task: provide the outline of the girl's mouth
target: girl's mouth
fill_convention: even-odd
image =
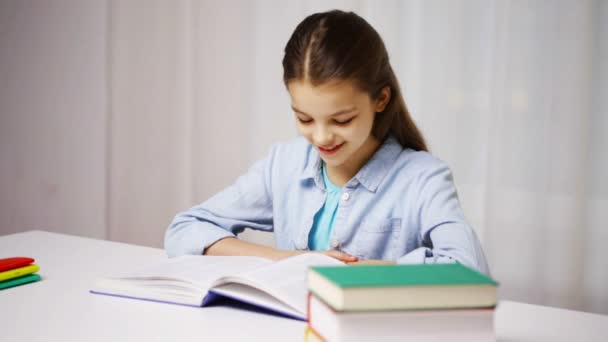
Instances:
[[[344,144],[343,142],[342,144],[335,146],[334,147],[330,149],[326,149],[319,146],[318,147],[319,150],[322,154],[327,155],[331,155],[336,153]]]

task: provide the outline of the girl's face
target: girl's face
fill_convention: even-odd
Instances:
[[[366,93],[361,91],[351,82],[331,82],[316,86],[304,81],[291,81],[287,87],[291,98],[292,108],[296,117],[297,128],[302,135],[307,138],[310,143],[317,148],[322,159],[329,168],[347,167],[360,167],[374,152],[379,143],[371,133],[376,112],[383,111],[390,95],[387,88],[376,102]],[[359,170],[350,170],[356,172]]]

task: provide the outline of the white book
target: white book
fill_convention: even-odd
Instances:
[[[200,256],[190,255],[168,259],[161,263],[123,275],[98,279],[90,291],[91,293],[198,307],[210,305],[218,298],[226,297],[290,317],[306,321],[307,290],[305,277],[309,266],[324,265],[339,265],[344,264],[333,258],[317,253],[305,253],[278,261],[257,257],[229,256]]]
[[[418,310],[386,311],[352,311],[344,312],[336,311],[311,293],[308,306],[309,314],[308,324],[312,331],[309,335],[315,335],[321,340],[334,342],[347,341],[375,342],[382,341],[396,341],[479,342],[495,341],[493,321],[494,313],[494,308],[480,309]]]

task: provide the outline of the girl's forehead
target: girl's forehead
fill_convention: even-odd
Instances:
[[[343,112],[347,110],[351,111],[360,107],[362,100],[360,97],[366,95],[360,93],[354,88],[348,85],[327,84],[318,86],[302,83],[293,83],[288,86],[289,91],[293,108],[298,112],[320,118],[332,116],[339,112]]]
[[[293,102],[315,102],[329,104],[354,103],[359,97],[367,95],[360,91],[351,81],[333,82],[327,82],[322,84],[316,85],[306,81],[293,81],[288,84],[288,90]]]

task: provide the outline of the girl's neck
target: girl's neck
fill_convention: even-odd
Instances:
[[[325,165],[326,169],[327,175],[331,182],[337,186],[342,187],[348,183],[371,158],[381,145],[379,141],[372,135],[371,135],[362,146],[346,161],[343,164],[336,166]]]

